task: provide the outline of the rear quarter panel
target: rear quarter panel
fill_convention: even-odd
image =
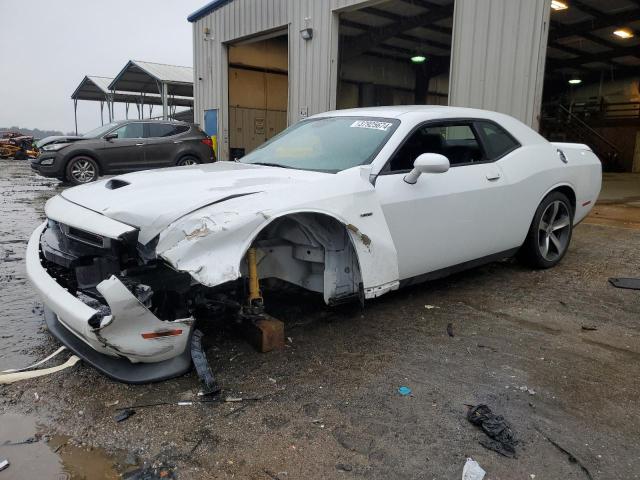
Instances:
[[[574,224],[579,222],[589,213],[599,194],[601,182],[601,164],[597,157],[585,145],[565,144],[561,148],[568,162],[563,162],[558,152],[559,146],[546,142],[523,146],[497,162],[501,169],[508,185],[505,201],[511,201],[512,205],[508,208],[505,223],[518,231],[523,243],[537,208],[546,195],[557,188],[564,186],[570,187],[574,191],[576,198],[576,209],[574,217]]]

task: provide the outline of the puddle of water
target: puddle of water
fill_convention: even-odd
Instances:
[[[0,472],[0,480],[113,480],[121,478],[120,462],[99,449],[88,450],[68,443],[68,438],[63,436],[52,436],[47,443],[44,439],[42,426],[37,424],[36,420],[31,417],[13,414],[0,415],[0,456],[8,459],[10,463],[8,468]],[[40,439],[31,443],[15,444],[34,437]]]

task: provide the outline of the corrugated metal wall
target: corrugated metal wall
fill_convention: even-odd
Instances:
[[[498,111],[511,115],[537,129],[541,103],[550,10],[550,2],[546,0],[456,0],[455,10],[449,100],[450,105],[479,108]]]
[[[288,122],[293,123],[302,117],[335,108],[336,101],[338,39],[338,24],[337,11],[377,3],[383,0],[235,0],[195,22],[193,28],[195,85],[195,121],[202,123],[205,110],[218,108],[220,159],[228,158],[229,139],[227,43],[280,28],[287,29],[289,33],[289,101]],[[540,108],[549,18],[549,0],[456,0],[449,98],[449,104],[495,110],[510,114],[536,128]],[[314,29],[314,39],[305,42],[298,33],[307,26]],[[211,32],[207,39],[205,27]]]
[[[354,5],[368,3],[361,0],[236,0],[195,22],[193,29],[195,82],[194,86],[195,106],[195,121],[203,123],[204,110],[219,109],[219,132],[220,158],[228,158],[228,67],[226,43],[275,29],[284,28],[289,30],[289,123],[297,121],[304,115],[310,115],[331,109],[335,104],[335,81],[337,66],[337,19],[334,15],[335,10]],[[314,38],[310,41],[302,40],[299,31],[308,26],[314,29]],[[211,32],[206,41],[205,27]]]

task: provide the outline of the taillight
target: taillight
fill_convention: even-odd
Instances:
[[[210,147],[213,147],[213,143],[211,138],[207,137],[207,138],[201,140],[202,143]]]

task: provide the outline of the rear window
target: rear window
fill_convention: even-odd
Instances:
[[[488,157],[491,160],[497,159],[518,148],[520,145],[512,136],[501,127],[496,124],[488,122],[478,122],[478,126],[482,133]]]
[[[154,123],[150,123],[148,126],[148,138],[156,138],[167,137],[176,135],[187,132],[189,130],[189,126],[184,125],[162,124]]]

